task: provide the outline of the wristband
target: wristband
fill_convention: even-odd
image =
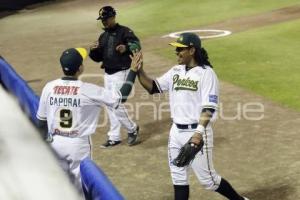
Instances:
[[[202,135],[205,131],[205,127],[203,125],[199,124],[196,129],[195,132],[198,132]]]

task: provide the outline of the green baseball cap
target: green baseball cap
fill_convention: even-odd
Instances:
[[[193,33],[187,32],[179,35],[179,37],[176,42],[168,43],[172,46],[177,47],[196,47],[201,48],[201,41],[199,36]]]

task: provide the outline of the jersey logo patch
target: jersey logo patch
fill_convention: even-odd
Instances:
[[[218,101],[218,96],[216,95],[209,95],[209,102],[216,103],[217,105]]]
[[[198,89],[198,83],[199,81],[192,80],[189,78],[185,79],[185,78],[180,79],[178,74],[175,74],[173,77],[173,89],[177,90],[175,91],[182,90],[186,90],[197,91]]]

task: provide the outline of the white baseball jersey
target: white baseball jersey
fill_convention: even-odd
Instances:
[[[181,129],[174,124],[191,124],[198,123],[203,108],[212,108],[217,109],[218,105],[219,87],[216,75],[212,69],[208,65],[204,68],[199,66],[192,68],[187,71],[184,65],[176,65],[163,75],[156,80],[156,84],[161,92],[165,91],[169,91],[169,99],[172,119],[174,123],[170,131],[170,135],[168,145],[168,155],[172,181],[174,185],[189,185],[189,169],[192,168],[199,181],[206,189],[213,190],[217,189],[221,181],[221,177],[215,170],[213,166],[212,154],[213,142],[213,132],[212,127],[208,125],[203,135],[204,146],[203,151],[198,153],[190,166],[184,168],[175,166],[172,162],[178,155],[183,145],[192,137],[195,132],[195,128]],[[216,111],[214,113],[213,119],[216,115]]]
[[[169,91],[170,101],[171,117],[174,123],[181,124],[189,124],[198,123],[200,116],[202,108],[212,108],[217,109],[218,105],[219,90],[219,86],[216,74],[208,65],[205,68],[197,66],[186,71],[185,65],[176,65],[163,75],[155,80],[156,84],[161,92],[165,91]],[[213,119],[216,115],[215,111]]]
[[[107,90],[93,84],[83,82],[79,80],[69,80],[57,79],[46,84],[42,92],[40,99],[39,108],[37,112],[37,118],[41,120],[47,120],[48,126],[48,131],[53,134],[61,135],[71,137],[80,137],[89,135],[95,132],[98,120],[101,105],[105,104],[107,106],[117,108],[121,100],[121,95],[119,91],[113,90]]]

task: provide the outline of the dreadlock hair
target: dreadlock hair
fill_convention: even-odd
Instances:
[[[195,53],[195,59],[198,64],[198,65],[202,66],[206,65],[212,68],[213,68],[212,64],[210,63],[209,58],[207,52],[204,48],[200,47],[199,49],[197,46]]]

